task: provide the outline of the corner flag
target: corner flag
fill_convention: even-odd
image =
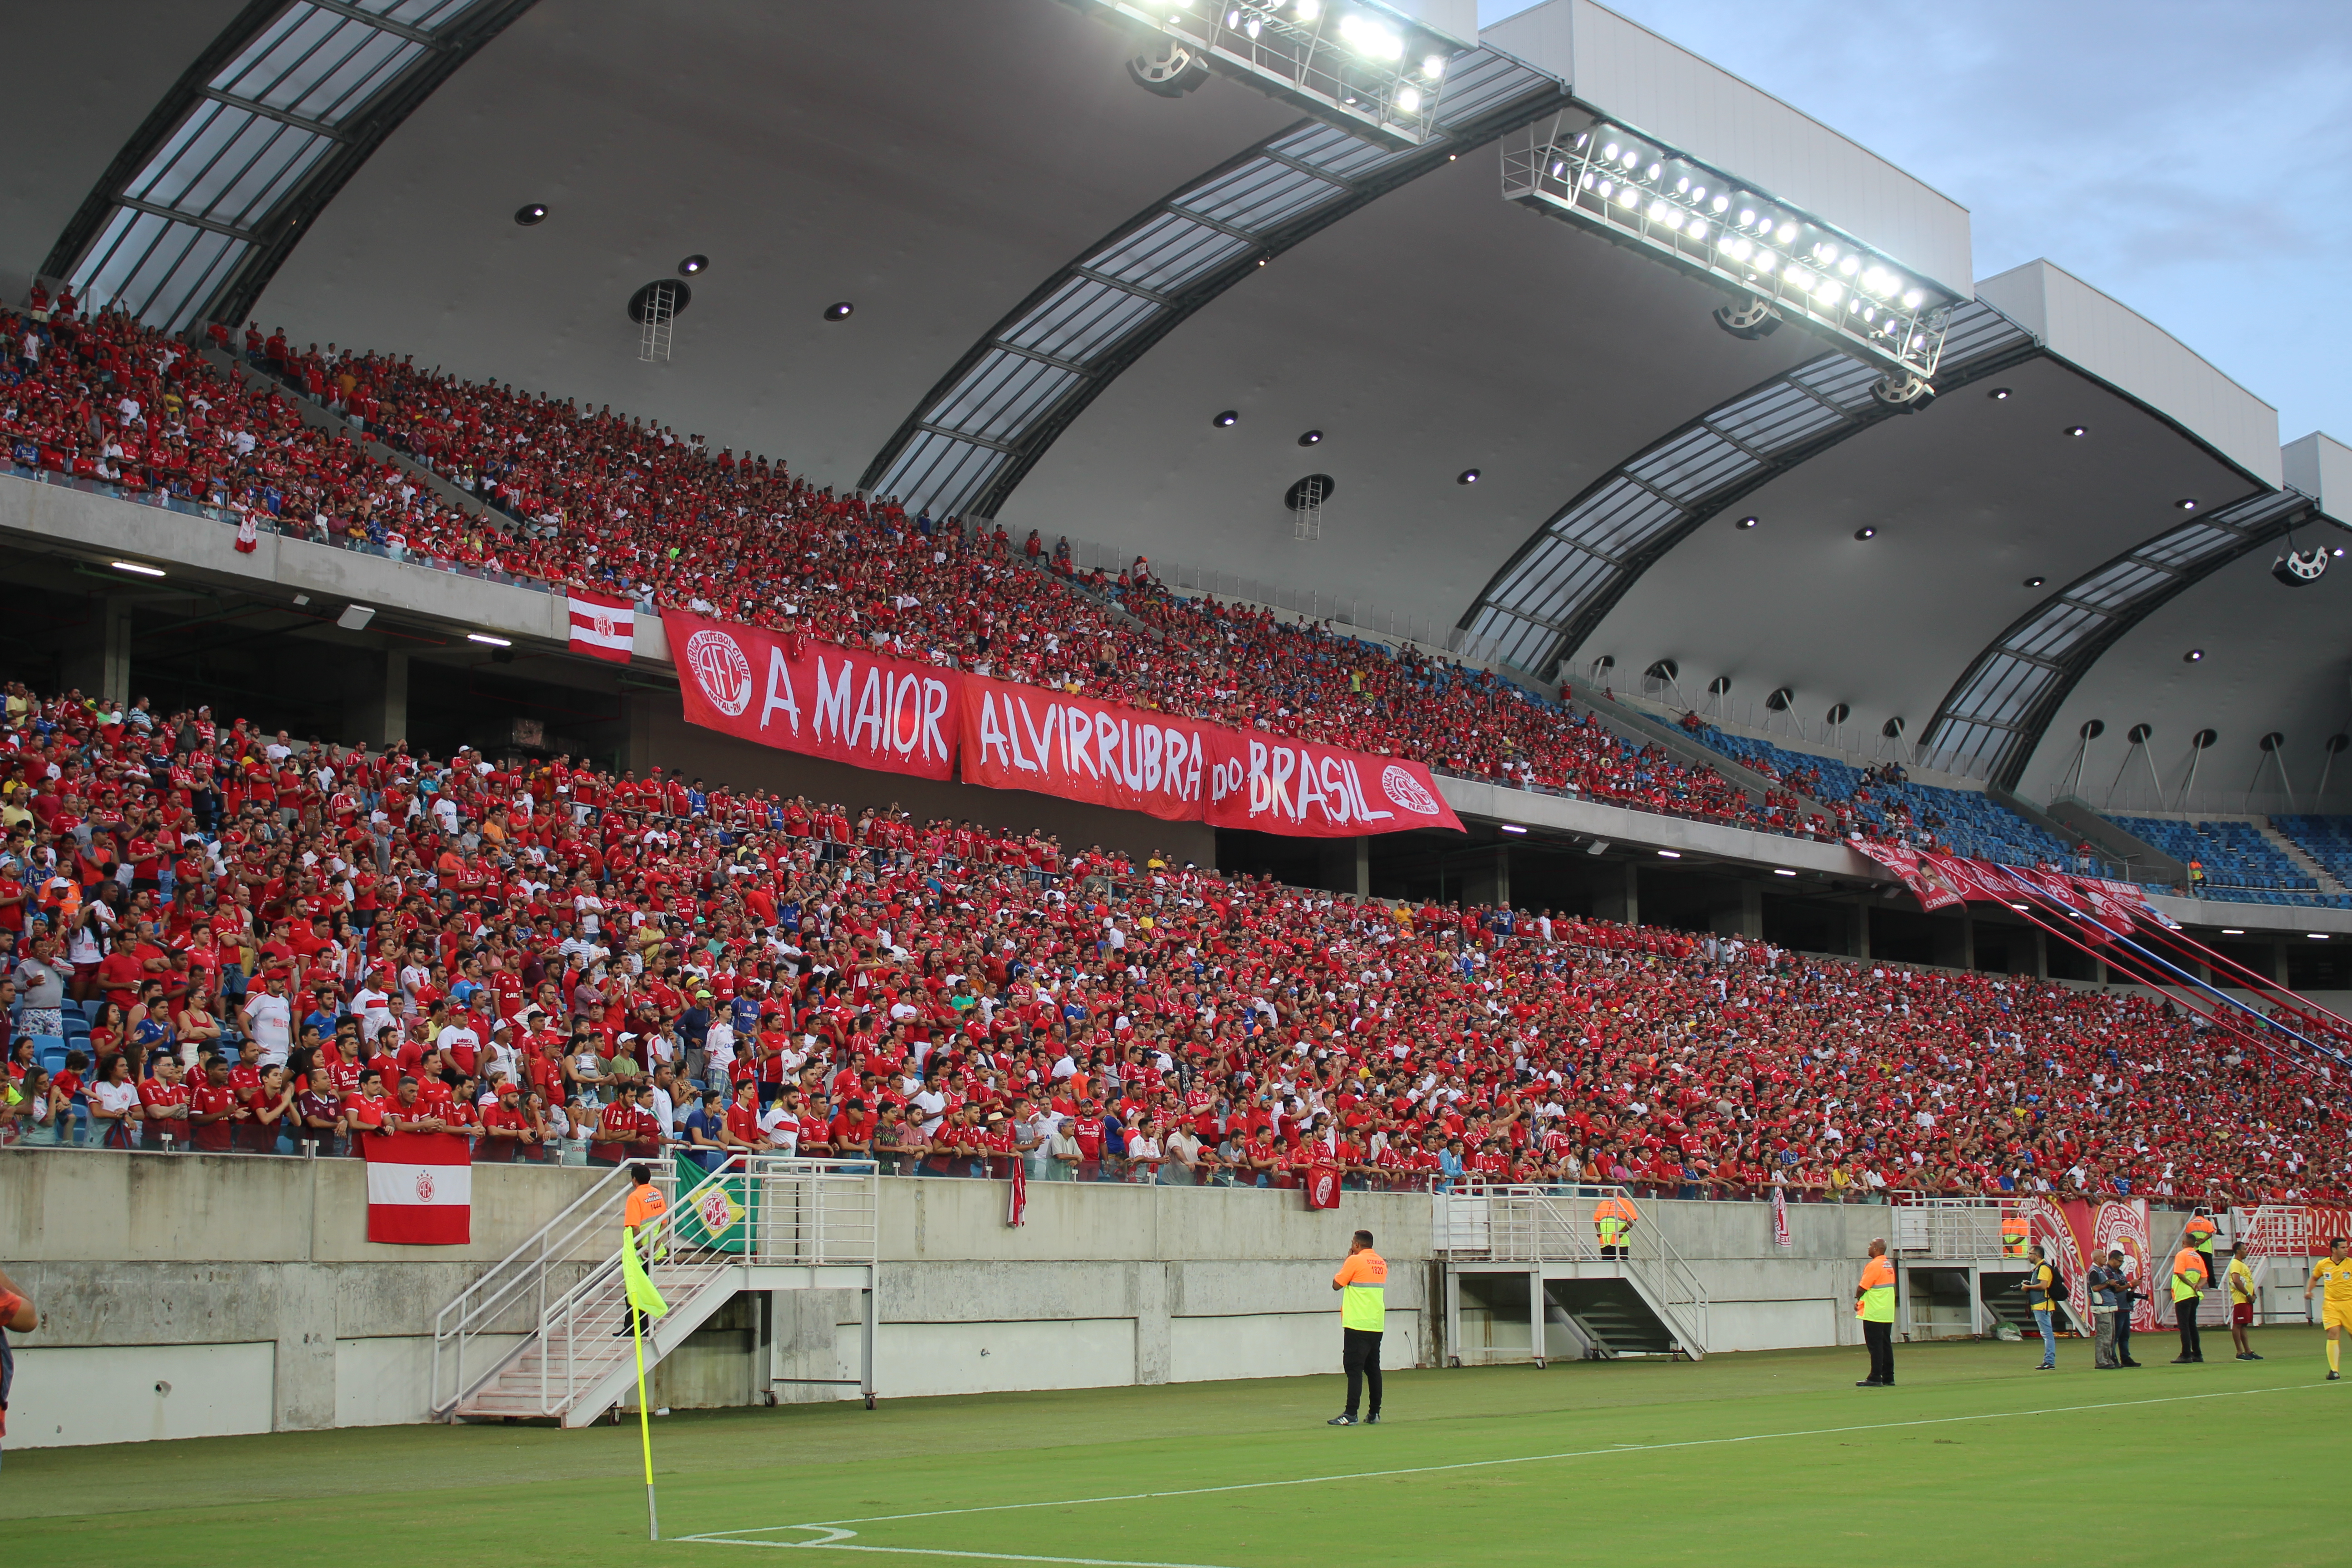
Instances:
[[[632,1306],[650,1317],[658,1318],[667,1314],[667,1305],[646,1273],[632,1237],[625,1242],[623,1249],[623,1267],[628,1300]]]
[[[650,1447],[649,1419],[645,1380],[644,1335],[646,1322],[667,1313],[667,1305],[651,1280],[639,1256],[635,1227],[623,1230],[622,1262],[631,1334],[635,1356],[635,1371],[646,1483],[647,1493],[650,1540],[659,1541],[657,1515]]]

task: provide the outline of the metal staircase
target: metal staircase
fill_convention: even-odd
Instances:
[[[1642,1215],[1620,1256],[1603,1258],[1595,1228],[1583,1215],[1604,1197],[1633,1202],[1622,1186],[1496,1186],[1433,1194],[1433,1241],[1444,1270],[1447,1352],[1456,1362],[1503,1359],[1508,1349],[1465,1345],[1461,1327],[1461,1302],[1465,1278],[1525,1274],[1529,1299],[1529,1356],[1539,1363],[1546,1359],[1543,1325],[1547,1309],[1558,1307],[1592,1352],[1604,1357],[1639,1353],[1678,1354],[1696,1361],[1705,1355],[1708,1301],[1704,1283],[1657,1226],[1654,1210],[1635,1205]]]
[[[587,1426],[617,1405],[634,1387],[636,1368],[617,1238],[630,1184],[617,1167],[444,1309],[436,1321],[429,1406],[436,1419],[554,1418],[568,1427]],[[653,1368],[742,1290],[858,1289],[866,1309],[862,1376],[856,1380],[769,1380],[856,1383],[873,1405],[879,1184],[871,1163],[737,1156],[711,1175],[689,1163],[663,1163],[654,1178],[668,1206],[650,1242],[649,1276],[668,1309],[645,1332],[646,1365]]]

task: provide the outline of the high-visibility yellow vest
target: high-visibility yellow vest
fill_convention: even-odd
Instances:
[[[2173,1263],[2173,1299],[2177,1301],[2193,1299],[2200,1295],[2203,1285],[2210,1277],[2200,1255],[2192,1248],[2184,1247],[2176,1257]]]
[[[1890,1259],[1883,1256],[1871,1259],[1863,1271],[1860,1283],[1863,1289],[1858,1315],[1865,1321],[1892,1322],[1895,1320],[1896,1280],[1895,1268]]]
[[[1352,1254],[1344,1263],[1333,1281],[1342,1287],[1342,1324],[1344,1329],[1373,1332],[1384,1331],[1386,1263],[1377,1253],[1368,1249]]]

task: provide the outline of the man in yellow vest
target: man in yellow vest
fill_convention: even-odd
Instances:
[[[1601,1257],[1606,1260],[1626,1257],[1631,1230],[1638,1216],[1637,1212],[1630,1201],[1615,1194],[1603,1198],[1595,1207],[1592,1216],[1598,1237]]]
[[[2001,1218],[2001,1238],[2003,1254],[2008,1257],[2021,1258],[2026,1257],[2030,1239],[2030,1225],[2022,1212],[2012,1209],[2004,1213]]]
[[[1895,1267],[1887,1255],[1887,1243],[1882,1238],[1870,1242],[1867,1259],[1855,1292],[1855,1313],[1861,1321],[1870,1360],[1870,1373],[1856,1387],[1889,1387],[1895,1384],[1891,1336],[1895,1318],[1896,1275]]]
[[[2329,1368],[2326,1381],[2340,1380],[2340,1336],[2346,1326],[2352,1326],[2352,1252],[2347,1252],[2347,1239],[2342,1236],[2331,1238],[2330,1254],[2316,1264],[2303,1293],[2307,1312],[2313,1289],[2322,1289],[2323,1324],[2326,1331],[2326,1352]]]
[[[2202,1359],[2198,1317],[2202,1291],[2210,1276],[2203,1257],[2194,1247],[2183,1245],[2172,1261],[2172,1291],[2181,1350],[2172,1364],[2202,1364]]]
[[[1368,1382],[1370,1403],[1360,1424],[1377,1424],[1381,1418],[1382,1386],[1379,1357],[1384,1325],[1384,1291],[1388,1269],[1385,1260],[1373,1249],[1373,1235],[1366,1229],[1355,1232],[1348,1257],[1333,1279],[1332,1289],[1342,1295],[1343,1366],[1347,1379],[1347,1401],[1344,1412],[1326,1424],[1340,1427],[1359,1425],[1360,1401]]]

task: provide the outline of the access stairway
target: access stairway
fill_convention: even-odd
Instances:
[[[443,1310],[436,1322],[429,1408],[439,1420],[553,1419],[570,1427],[588,1426],[632,1395],[637,1370],[618,1241],[629,1183],[618,1167]],[[872,1165],[738,1155],[713,1175],[689,1163],[664,1163],[655,1176],[668,1208],[653,1228],[649,1278],[667,1310],[646,1327],[644,1363],[649,1372],[743,1290],[857,1289],[866,1310],[862,1376],[856,1380],[782,1380],[855,1383],[873,1405],[878,1189]]]
[[[1698,1360],[1706,1353],[1707,1296],[1702,1282],[1644,1208],[1620,1256],[1603,1258],[1594,1226],[1583,1216],[1604,1197],[1634,1203],[1624,1188],[1497,1186],[1434,1194],[1433,1242],[1444,1273],[1444,1351],[1454,1365],[1528,1359],[1541,1364],[1554,1355],[1552,1326],[1564,1326],[1576,1352],[1597,1358],[1654,1353]]]

